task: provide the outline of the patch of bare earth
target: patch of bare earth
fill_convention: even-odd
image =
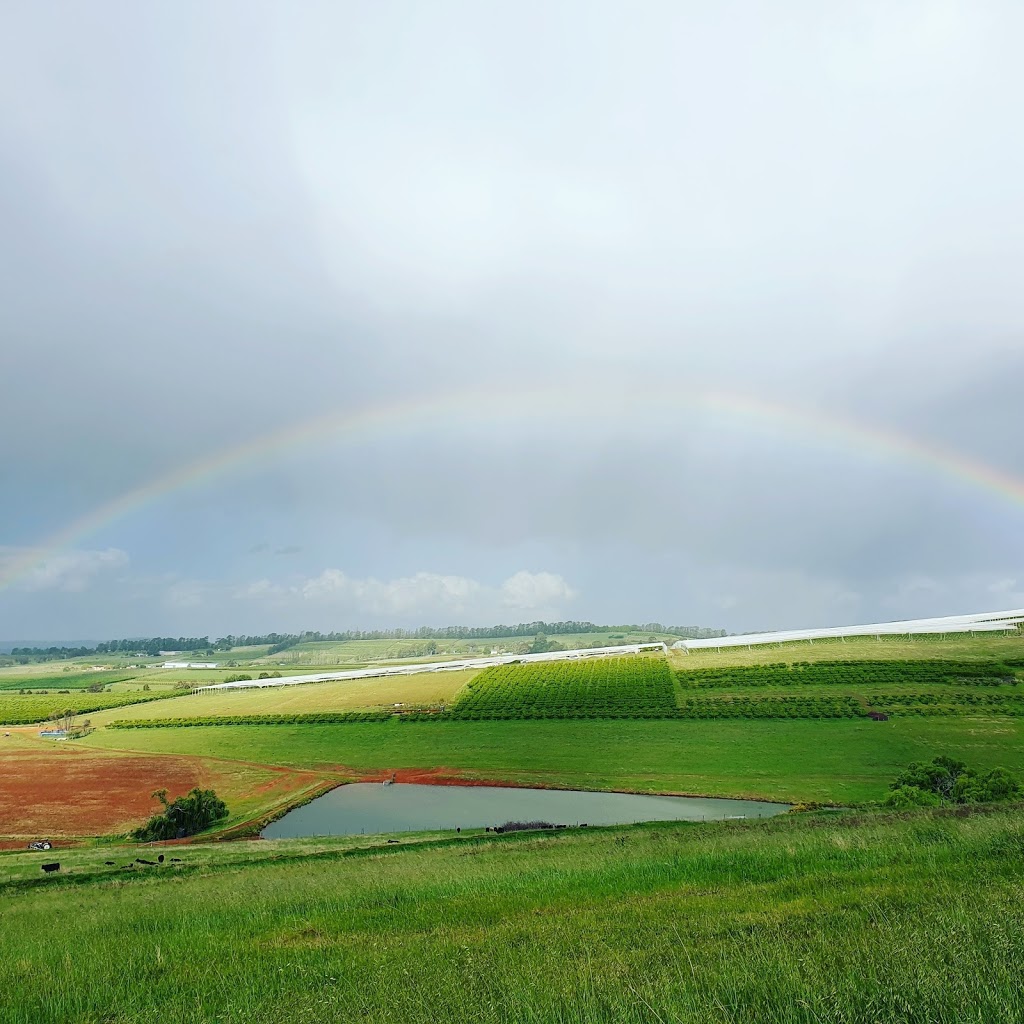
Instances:
[[[228,802],[229,809],[240,805],[273,805],[312,785],[320,778],[312,773],[207,760],[187,756],[95,753],[89,751],[45,750],[12,749],[0,754],[0,837],[58,837],[97,836],[122,833],[141,824],[160,808],[152,793],[166,788],[170,800],[196,787],[213,789]]]

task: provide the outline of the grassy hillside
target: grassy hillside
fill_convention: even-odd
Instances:
[[[411,659],[427,660],[489,655],[493,649],[503,653],[522,653],[532,641],[533,637],[495,637],[467,639],[399,639],[328,641],[297,645],[275,655],[260,659],[260,664],[285,664],[306,669],[332,666],[349,667],[354,663]],[[567,649],[626,644],[645,641],[652,637],[671,643],[679,638],[672,635],[654,633],[604,631],[589,633],[552,635],[549,639],[557,642]]]
[[[745,647],[723,648],[720,652],[712,648],[695,650],[689,653],[675,650],[669,651],[673,667],[683,670],[738,665],[757,665],[781,662],[857,659],[877,660],[916,659],[966,659],[995,660],[1024,657],[1024,631],[1014,634],[943,635],[922,635],[909,638],[895,636],[876,638],[831,639]]]
[[[75,877],[24,888],[24,853],[11,863],[13,882],[3,885],[5,856],[0,854],[0,988],[8,1024],[85,1024],[93,1021],[255,1024],[306,1024],[311,1021],[424,1022],[613,1022],[617,1024],[761,1022],[1010,1022],[1024,1020],[1024,994],[1017,971],[1024,960],[1024,918],[1020,898],[1024,833],[1020,810],[962,817],[919,814],[899,819],[838,817],[776,820],[755,825],[657,825],[353,849],[352,841],[248,844],[240,848],[166,847],[181,862],[158,867],[106,868],[91,851],[61,853]],[[131,857],[109,851],[118,866]]]
[[[141,718],[252,714],[285,714],[390,707],[397,703],[412,705],[429,705],[449,700],[477,673],[472,670],[463,671],[426,673],[405,676],[336,681],[292,686],[213,691],[184,695],[169,701],[92,717],[94,724],[101,725],[113,720]]]
[[[1018,770],[1024,765],[1024,719],[931,717],[874,722],[864,719],[769,721],[715,720],[504,721],[273,726],[268,725],[98,731],[80,743],[92,748],[209,756],[300,768],[347,767],[357,774],[404,769],[435,770],[462,777],[590,789],[614,789],[793,801],[814,800],[840,803],[881,798],[894,775],[911,760],[929,760],[937,753],[949,753],[983,768],[1003,766]]]

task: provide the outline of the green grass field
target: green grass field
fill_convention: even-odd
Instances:
[[[755,666],[776,662],[827,661],[850,659],[883,660],[909,659],[930,660],[966,659],[995,660],[1024,657],[1024,630],[1014,634],[949,635],[923,635],[910,638],[897,637],[837,639],[791,642],[777,645],[725,648],[718,652],[713,648],[696,650],[688,653],[671,649],[669,657],[674,668],[686,670],[690,669],[748,665]]]
[[[0,855],[0,979],[5,1023],[49,1024],[226,1022],[230,1024],[304,1024],[315,1021],[627,1024],[810,1024],[822,1021],[987,1024],[1024,1021],[1022,877],[1024,831],[1019,810],[957,817],[920,813],[902,818],[815,816],[747,825],[655,825],[384,845],[279,841],[218,850],[195,847],[165,848],[182,862],[157,868],[107,869],[92,851],[61,853],[73,876],[25,888],[22,853],[4,881],[4,855]],[[131,859],[111,850],[106,859]]]
[[[14,1024],[368,1021],[570,1024],[806,1024],[1024,1022],[1024,996],[1017,965],[1024,957],[1024,806],[899,814],[867,809],[791,815],[761,823],[661,824],[501,836],[441,833],[387,837],[187,844],[143,849],[107,839],[43,854],[0,851],[0,1020]],[[1024,720],[991,703],[1021,700],[1017,684],[982,664],[1022,657],[1024,642],[987,637],[949,642],[855,643],[759,651],[762,663],[810,661],[819,667],[797,680],[777,673],[706,675],[692,669],[750,665],[746,651],[681,659],[617,659],[564,668],[538,666],[490,673],[492,685],[470,690],[477,673],[439,674],[183,696],[92,713],[97,731],[74,743],[49,746],[26,727],[0,739],[0,797],[8,773],[30,763],[48,800],[57,769],[83,823],[114,780],[126,799],[140,795],[116,765],[146,772],[142,807],[171,759],[229,796],[230,825],[257,819],[345,778],[394,772],[561,787],[683,793],[848,805],[880,800],[906,764],[948,753],[979,769],[1024,769]],[[660,699],[709,703],[802,702],[803,709],[869,701],[899,709],[888,722],[856,718],[546,718],[542,720],[448,720],[109,729],[111,719],[320,712],[445,702],[482,694],[503,712],[533,704],[561,713],[594,699],[629,711],[650,700],[650,673],[661,673]],[[156,696],[171,694],[177,674],[148,668],[142,675]],[[919,656],[934,668],[868,667],[868,661]],[[143,678],[114,684],[118,691],[85,697],[131,699]],[[952,658],[979,665],[977,673],[937,665]],[[43,860],[60,860],[60,875],[42,875]],[[858,661],[857,671],[826,666],[839,658]],[[2,702],[52,698],[4,692]],[[18,814],[16,788],[2,805]]]
[[[838,803],[880,799],[894,775],[911,760],[929,760],[937,753],[950,753],[982,768],[1002,766],[1018,770],[1024,765],[1024,719],[936,717],[873,722],[865,719],[774,721],[515,721],[407,723],[99,730],[80,743],[99,748],[207,756],[297,767],[347,767],[359,773],[387,770],[444,768],[464,777],[588,789],[611,789],[757,798],[790,802],[813,800]]]
[[[98,726],[114,720],[164,717],[169,718],[214,715],[311,713],[321,711],[342,711],[391,707],[397,703],[413,706],[430,705],[449,700],[477,673],[473,670],[449,672],[420,673],[404,676],[335,681],[290,686],[210,691],[179,696],[170,701],[131,708],[93,717],[93,723]]]
[[[495,637],[468,639],[397,639],[329,641],[301,644],[274,655],[259,659],[259,664],[303,668],[336,666],[349,668],[352,664],[411,659],[426,660],[489,655],[493,649],[503,653],[522,653],[534,637]],[[625,644],[646,641],[651,637],[671,643],[679,638],[668,634],[635,632],[600,631],[588,633],[554,635],[549,638],[569,649]]]

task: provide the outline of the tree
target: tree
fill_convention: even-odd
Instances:
[[[937,806],[940,802],[937,795],[929,791],[910,785],[901,785],[890,792],[884,802],[886,806],[900,809],[921,806]]]
[[[959,780],[953,792],[956,803],[985,803],[1019,799],[1022,794],[1022,787],[1016,778],[1006,769],[997,767],[982,775],[966,775]]]
[[[925,764],[914,762],[898,775],[890,786],[890,793],[885,802],[887,806],[917,806],[949,801],[957,804],[984,803],[1017,799],[1024,795],[1024,790],[1015,776],[1004,768],[995,768],[981,775],[961,761],[947,756],[940,756]]]
[[[150,818],[148,822],[133,833],[135,839],[145,842],[181,838],[196,834],[215,822],[227,816],[229,812],[224,802],[218,798],[213,790],[201,790],[195,787],[185,796],[179,797],[172,802],[168,802],[166,789],[155,790],[151,796],[160,801],[164,810]]]
[[[945,756],[939,756],[927,764],[912,762],[904,771],[899,774],[890,786],[891,791],[904,787],[913,787],[934,794],[943,800],[951,799],[958,782],[969,770],[964,762]]]

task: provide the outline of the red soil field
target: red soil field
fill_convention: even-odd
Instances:
[[[0,836],[82,836],[115,833],[141,823],[160,808],[151,795],[155,789],[167,788],[171,800],[197,786],[206,788],[215,784],[215,777],[201,761],[187,757],[107,756],[53,756],[48,753],[22,750],[7,752],[0,763]]]
[[[0,836],[5,839],[101,836],[122,833],[139,825],[161,808],[151,794],[158,789],[166,789],[171,800],[195,787],[215,789],[235,813],[261,813],[325,782],[322,774],[275,767],[173,755],[148,756],[141,754],[101,752],[64,747],[0,749]]]

